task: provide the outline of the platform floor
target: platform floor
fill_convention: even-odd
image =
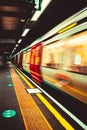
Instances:
[[[52,92],[51,98],[49,98],[49,92],[48,94],[49,88],[49,86],[43,85],[38,87],[35,83],[36,82],[33,83],[30,81],[31,79],[25,77],[23,73],[17,68],[9,62],[4,67],[0,68],[0,130],[87,130],[87,117],[86,110],[87,112],[87,107],[85,104],[78,102],[76,101],[78,100],[73,100],[72,98],[68,98],[67,95],[62,95],[64,94],[59,92],[57,93],[50,88],[51,89],[50,92]],[[27,90],[33,90],[36,88],[40,88],[40,89],[42,92],[40,93],[36,93],[30,94]],[[57,97],[59,98],[55,101],[59,104],[58,105],[53,101]],[[46,93],[43,92],[45,90]],[[63,107],[63,105],[65,106],[67,107]],[[68,109],[69,107],[70,111]],[[55,94],[55,98],[54,97]]]
[[[26,92],[25,87],[20,79],[14,70],[11,64],[9,64],[1,68],[0,69],[0,130],[50,130],[52,129],[50,125],[42,113],[39,108],[34,101],[31,96],[31,95]]]

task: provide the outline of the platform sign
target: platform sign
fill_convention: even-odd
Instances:
[[[42,2],[42,0],[34,0],[35,6],[34,5],[35,10],[41,10]]]
[[[22,1],[33,5],[35,10],[41,10],[42,2],[42,0],[22,0]]]

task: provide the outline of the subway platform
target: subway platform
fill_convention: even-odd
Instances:
[[[38,91],[39,89],[38,88],[36,93],[31,91],[34,90],[37,88],[37,87],[28,80],[14,65],[9,62],[5,65],[6,66],[0,67],[0,130],[66,130],[64,129],[71,130],[86,130],[87,128],[86,122],[84,119],[83,122],[72,113],[67,110],[66,114],[63,110],[59,109],[63,107],[59,107],[42,92],[44,91]],[[84,110],[84,113],[81,114],[82,118],[86,119],[86,115]],[[76,106],[73,106],[74,110]],[[66,108],[62,108],[65,110],[66,112]],[[64,101],[64,99],[62,95],[61,95]],[[81,109],[82,111],[82,106]]]
[[[25,87],[21,80],[20,79],[12,66],[12,64],[8,63],[10,64],[5,65],[4,67],[0,68],[0,130],[50,130],[52,129],[50,125],[34,101],[31,96],[31,95],[26,92]]]

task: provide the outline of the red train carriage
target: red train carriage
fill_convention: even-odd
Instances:
[[[31,48],[30,60],[31,58],[30,63],[30,72],[33,79],[37,82],[41,84],[42,83],[41,72],[40,68],[41,64],[41,60],[42,50],[42,43],[39,43],[35,45]]]

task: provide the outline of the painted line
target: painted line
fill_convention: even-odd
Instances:
[[[37,85],[34,81],[31,80],[28,76],[25,75],[23,72],[17,68],[16,70],[17,70],[18,73],[19,73],[19,75],[23,77],[24,80],[27,84],[30,84],[29,81],[34,84],[35,86],[38,87],[46,96],[49,97],[57,106],[60,107],[66,114],[71,117],[76,123],[79,124],[79,126],[81,126],[84,130],[87,130],[87,125],[81,121],[79,118],[77,118],[74,114],[71,113],[70,111],[64,107],[64,106],[58,102],[57,100],[55,100],[53,97],[49,95],[46,91],[43,90],[41,87],[39,87],[39,85]],[[31,85],[29,87],[32,87],[33,88],[33,86]],[[20,71],[22,74],[19,73]],[[25,77],[27,77],[25,78]],[[26,79],[26,78],[28,78]],[[27,79],[29,79],[27,80]],[[30,80],[28,81],[28,80]],[[18,71],[19,70],[19,71]],[[23,75],[22,75],[23,74]],[[23,75],[24,75],[24,76]],[[25,76],[25,77],[24,77]],[[27,81],[27,82],[26,81]],[[71,130],[71,129],[70,130]]]
[[[62,125],[65,129],[70,130],[74,130],[74,128],[62,117],[60,113],[58,113],[58,112],[46,99],[40,94],[36,94],[38,97],[49,110],[56,118]]]
[[[46,129],[47,130],[49,129],[52,130],[52,128],[45,117],[44,116],[38,107],[35,103],[31,96],[30,96],[26,93],[25,88],[23,84],[20,79],[19,79],[17,74],[15,73],[13,74],[12,72],[16,72],[14,71],[16,70],[11,69],[10,73],[11,72],[12,76],[14,85],[16,87],[14,87],[16,94],[19,105],[22,115],[24,123],[26,130],[30,130],[30,129],[34,130],[35,128],[35,130],[39,128],[39,127],[44,130],[45,127]],[[37,115],[39,118],[40,119],[42,120],[38,121],[37,119]],[[22,90],[20,93],[21,88]],[[19,81],[19,86],[18,84]],[[24,104],[23,102],[24,100]],[[31,108],[30,106],[31,104]],[[26,108],[27,106],[27,110]],[[34,110],[33,108],[34,106]],[[29,112],[28,110],[29,108]]]

